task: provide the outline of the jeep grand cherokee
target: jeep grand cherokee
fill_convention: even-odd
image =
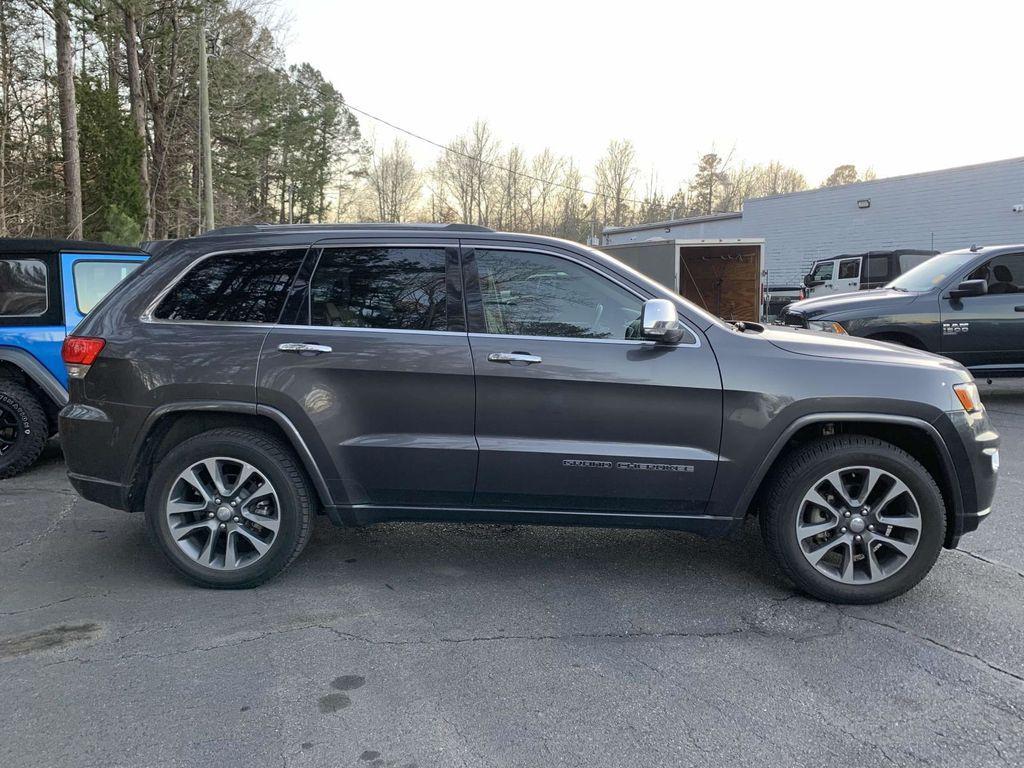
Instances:
[[[929,571],[943,546],[951,547],[989,513],[995,487],[999,445],[970,374],[959,363],[904,347],[797,329],[722,322],[606,255],[573,243],[470,226],[302,226],[237,227],[170,243],[111,294],[64,345],[71,397],[59,420],[72,483],[85,498],[143,515],[156,544],[177,570],[204,587],[249,587],[286,568],[307,543],[313,516],[321,512],[338,525],[363,525],[383,520],[482,521],[669,528],[709,535],[729,535],[756,513],[770,554],[798,587],[822,599],[863,603],[887,599],[911,588]]]

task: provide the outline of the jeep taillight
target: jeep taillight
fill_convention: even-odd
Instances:
[[[81,379],[85,376],[105,345],[105,340],[101,338],[69,336],[65,340],[62,346],[61,354],[70,378]]]

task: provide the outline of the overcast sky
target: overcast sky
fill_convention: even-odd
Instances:
[[[290,16],[288,63],[307,60],[322,70],[352,104],[432,139],[447,142],[478,118],[486,119],[505,144],[517,143],[530,153],[546,148],[577,158],[587,174],[611,138],[629,138],[635,145],[643,178],[653,170],[668,193],[692,174],[697,155],[712,146],[747,162],[780,160],[801,170],[811,184],[818,184],[837,164],[850,163],[890,176],[1024,155],[1024,2],[872,2],[681,2],[636,0],[573,3],[550,0],[378,2],[339,2],[335,0],[284,0]],[[365,133],[389,145],[395,132],[360,116]],[[438,151],[408,137],[410,148],[425,166],[434,160]]]

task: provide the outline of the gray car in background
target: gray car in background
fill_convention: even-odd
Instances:
[[[153,540],[176,569],[199,585],[229,588],[255,586],[279,572],[300,554],[318,512],[339,525],[364,525],[384,520],[471,521],[657,527],[721,536],[737,532],[748,515],[757,514],[769,551],[797,586],[818,598],[858,604],[888,599],[911,588],[929,571],[943,547],[953,547],[989,513],[995,487],[999,444],[969,372],[952,360],[894,345],[797,329],[721,321],[604,254],[570,242],[463,225],[238,227],[153,247],[157,255],[106,298],[64,345],[71,399],[59,418],[71,481],[85,498],[145,515]]]

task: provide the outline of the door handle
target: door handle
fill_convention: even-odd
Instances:
[[[1024,305],[1019,305],[1014,307],[1014,311],[1017,312],[1024,312]]]
[[[332,353],[332,347],[325,345],[307,343],[291,342],[279,344],[278,349],[283,352],[291,352],[306,355],[318,355],[324,353]]]
[[[526,353],[512,352],[495,352],[489,354],[487,358],[490,362],[498,363],[531,365],[542,363],[542,357]]]

